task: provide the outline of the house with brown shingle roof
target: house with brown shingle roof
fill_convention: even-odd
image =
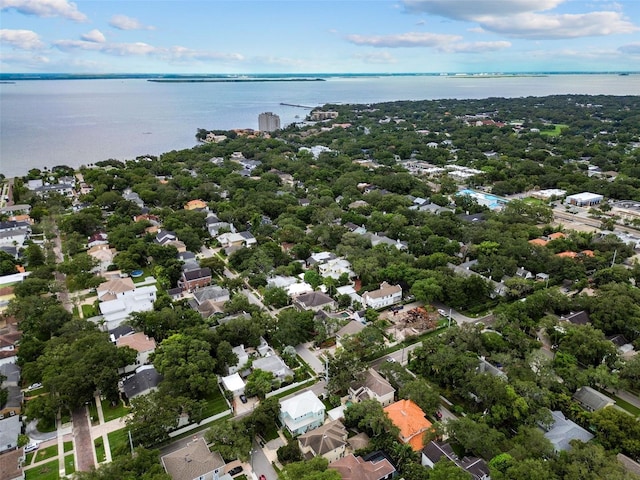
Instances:
[[[5,453],[0,456],[0,479],[5,480],[22,480],[25,478],[22,466],[25,459],[24,449],[22,447]]]
[[[136,351],[137,353],[135,364],[129,365],[121,369],[120,368],[120,373],[129,373],[135,370],[138,366],[148,364],[150,354],[154,352],[156,347],[156,343],[154,339],[149,337],[142,332],[138,332],[136,333],[119,337],[116,341],[116,347],[129,347]]]
[[[161,457],[162,464],[166,472],[171,476],[173,480],[214,480],[221,476],[225,473],[225,463],[219,452],[211,452],[203,437],[189,443],[186,447]]]
[[[347,444],[347,431],[343,424],[338,420],[327,423],[327,424],[307,432],[298,437],[298,441],[300,449],[305,459],[310,459],[317,456],[321,456],[327,459],[330,463],[340,458],[344,457]]]
[[[352,401],[358,402],[369,399],[376,399],[383,407],[391,404],[394,400],[395,388],[373,368],[369,368],[364,374],[360,380],[349,387],[349,395]]]
[[[116,278],[108,281],[100,285],[96,288],[98,299],[103,302],[105,301],[114,300],[119,297],[123,297],[126,292],[134,291],[136,287],[130,277],[124,278]]]
[[[337,308],[337,302],[327,295],[321,292],[314,292],[316,291],[297,296],[293,303],[295,307],[301,310],[311,310],[316,311],[327,309],[332,311]]]
[[[356,457],[352,453],[330,464],[329,468],[335,470],[339,473],[343,480],[387,480],[392,478],[396,472],[395,467],[385,458],[375,461],[366,461],[361,457]]]
[[[398,285],[391,285],[386,282],[382,282],[379,289],[373,291],[367,292],[362,295],[362,300],[363,306],[367,308],[378,309],[390,306],[402,302],[402,288]]]
[[[407,399],[403,399],[384,408],[385,412],[395,426],[400,430],[399,439],[402,443],[408,444],[412,447],[414,451],[421,451],[424,446],[423,436],[432,426],[431,422],[425,418],[425,414],[419,406],[412,401]]]

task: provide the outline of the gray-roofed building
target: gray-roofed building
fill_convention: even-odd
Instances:
[[[344,337],[355,335],[360,332],[365,328],[364,324],[355,320],[351,320],[336,332],[336,346],[338,347],[342,346],[342,341],[346,338]]]
[[[0,414],[4,416],[18,415],[20,414],[24,398],[24,395],[19,386],[14,385],[6,386],[7,392],[7,400],[0,410]]]
[[[8,363],[6,364],[0,364],[0,375],[6,376],[6,380],[1,384],[4,386],[18,386],[20,381],[20,373],[21,371],[20,366],[14,363]]]
[[[129,400],[138,396],[146,394],[156,390],[163,378],[153,365],[145,365],[138,368],[135,374],[123,380],[122,387],[123,392]]]
[[[162,464],[166,472],[175,480],[212,480],[220,478],[225,472],[225,463],[219,452],[211,452],[203,437],[191,442],[185,447],[161,457]]]
[[[580,325],[585,325],[590,323],[590,317],[586,311],[582,310],[577,312],[572,312],[568,315],[560,317],[560,321],[561,320],[567,321],[573,324]]]
[[[627,472],[640,476],[640,464],[627,456],[623,454],[619,453],[616,458],[623,466]]]
[[[19,415],[11,415],[0,420],[0,452],[11,450],[17,448],[18,437],[21,432],[22,423],[20,420]]]
[[[224,302],[230,299],[230,291],[217,285],[212,285],[210,286],[204,287],[194,292],[194,299],[200,304],[208,300],[215,302]]]
[[[571,450],[570,440],[579,440],[585,443],[591,440],[595,436],[569,419],[567,419],[561,411],[552,411],[551,414],[554,422],[547,428],[544,435],[553,445],[556,452]]]
[[[252,363],[252,369],[255,370],[257,369],[273,373],[274,378],[281,381],[288,377],[293,377],[294,373],[279,356],[274,354],[255,359]]]
[[[464,457],[461,459],[457,456],[449,444],[431,441],[422,449],[422,454],[421,465],[432,468],[440,459],[444,457],[455,464],[460,468],[464,470],[470,474],[473,480],[490,480],[489,469],[485,461],[479,458],[473,457]]]
[[[369,399],[376,399],[383,407],[391,404],[394,400],[395,388],[373,368],[369,368],[364,374],[361,379],[349,387],[349,395],[353,401],[358,402]]]
[[[310,459],[317,456],[321,456],[328,460],[330,463],[344,456],[347,444],[347,431],[342,422],[336,420],[309,431],[298,437],[299,446],[305,459]]]
[[[337,302],[327,295],[321,292],[312,292],[310,293],[302,294],[296,297],[294,301],[294,306],[300,310],[309,310],[318,311],[324,309],[335,310],[337,307]]]
[[[574,393],[573,398],[575,400],[585,409],[592,412],[614,405],[615,401],[609,397],[588,386],[583,386]]]

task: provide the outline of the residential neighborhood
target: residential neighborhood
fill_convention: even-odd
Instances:
[[[640,231],[637,223],[639,134],[629,126],[639,106],[637,97],[559,96],[521,99],[449,100],[363,105],[332,105],[312,110],[305,122],[260,136],[241,131],[200,133],[209,140],[193,148],[130,161],[108,160],[78,169],[57,166],[3,182],[12,196],[0,214],[0,479],[103,479],[113,478],[283,480],[492,479],[636,479],[640,434]]]

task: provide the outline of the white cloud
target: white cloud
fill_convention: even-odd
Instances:
[[[0,44],[6,44],[11,46],[14,48],[24,50],[35,50],[44,48],[44,44],[40,39],[38,34],[30,30],[18,30],[0,29]]]
[[[509,36],[520,38],[549,39],[574,38],[589,36],[602,36],[614,34],[631,33],[640,30],[634,24],[627,20],[618,12],[593,12],[584,14],[547,15],[532,13],[526,13],[505,17],[479,17],[477,20],[484,29]]]
[[[80,22],[85,22],[88,20],[85,14],[81,13],[77,8],[77,4],[64,0],[0,0],[0,10],[14,9],[22,14],[48,18],[51,17],[61,17]]]
[[[203,61],[232,61],[236,62],[243,61],[244,57],[240,54],[236,53],[225,53],[203,50],[195,50],[179,46],[174,46],[169,48],[157,47],[143,42],[127,43],[101,43],[84,39],[82,40],[60,40],[54,43],[55,47],[63,51],[71,51],[75,50],[94,51],[116,56],[154,56],[169,61],[184,61],[188,60]]]
[[[511,47],[511,43],[507,41],[492,41],[488,42],[467,42],[455,43],[443,46],[439,50],[449,53],[480,53],[496,51]]]
[[[618,51],[625,54],[636,55],[640,55],[640,42],[634,42],[636,43],[632,43],[620,46],[618,49]]]
[[[634,32],[640,29],[623,16],[619,6],[603,3],[600,8],[611,8],[607,11],[594,11],[586,13],[572,14],[540,13],[550,11],[566,0],[489,0],[485,1],[471,0],[404,0],[405,9],[412,13],[424,13],[436,15],[455,20],[475,22],[484,30],[516,38],[547,39],[574,38],[590,36],[600,36]]]
[[[109,24],[113,27],[120,30],[153,30],[156,28],[152,26],[147,26],[143,24],[138,20],[134,18],[123,15],[114,15],[111,19]]]
[[[94,29],[82,35],[81,36],[82,40],[98,43],[102,43],[106,42],[106,39],[103,33],[96,29]]]
[[[494,15],[501,16],[505,16],[529,12],[538,12],[553,9],[566,0],[452,0],[403,0],[405,8],[410,12],[415,13],[427,13],[457,20],[473,20],[478,16]]]
[[[364,54],[360,54],[354,55],[354,58],[361,60],[365,63],[372,64],[392,64],[397,63],[396,58],[392,56],[389,52],[373,52],[375,53]]]
[[[370,46],[378,48],[424,47],[439,47],[451,42],[459,41],[463,38],[457,35],[413,32],[393,35],[349,35],[345,38],[350,42],[357,45]]]

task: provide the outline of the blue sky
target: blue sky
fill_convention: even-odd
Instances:
[[[120,73],[238,73],[511,72],[553,71],[640,71],[640,0],[339,0],[261,0],[257,1],[125,0],[78,1],[58,0],[0,0],[0,72]]]

